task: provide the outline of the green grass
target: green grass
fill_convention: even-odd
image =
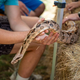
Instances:
[[[38,72],[42,70],[42,71],[47,69],[47,67],[42,65],[43,66],[39,65],[38,65],[35,70],[35,72]]]
[[[10,63],[13,57],[13,55],[4,55],[0,56],[0,80],[9,80],[10,75],[11,76],[13,68],[13,64],[12,66]]]

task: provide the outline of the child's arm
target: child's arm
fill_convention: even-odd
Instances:
[[[6,4],[5,9],[6,13],[8,17],[12,30],[17,31],[29,31],[30,29],[28,25],[22,21],[20,11],[18,6],[11,6],[13,5],[7,6]]]
[[[79,13],[74,13],[76,14],[71,14],[67,16],[63,19],[62,23],[65,23],[67,21],[75,21],[80,20],[80,18],[78,14]]]

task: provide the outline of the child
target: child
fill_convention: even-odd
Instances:
[[[35,16],[39,17],[44,11],[45,10],[45,6],[43,2],[39,0],[19,0],[18,3],[19,1],[19,6],[21,15],[28,16]],[[4,6],[3,4],[0,8],[1,9],[4,11]]]

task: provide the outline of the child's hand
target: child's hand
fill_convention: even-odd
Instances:
[[[71,11],[71,10],[80,6],[80,1],[76,1],[78,2],[72,2],[68,4],[67,3],[66,9]]]
[[[76,14],[71,14],[63,19],[62,23],[65,23],[67,21],[72,21],[70,20],[74,21],[79,20],[79,18],[78,13],[74,13]]]
[[[26,14],[29,15],[29,11],[25,4],[23,2],[19,1],[20,12],[22,16],[23,15],[26,16]]]

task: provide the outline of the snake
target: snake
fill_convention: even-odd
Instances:
[[[35,38],[37,36],[42,32],[46,30],[49,30],[49,32],[58,33],[59,35],[58,39],[57,40],[58,43],[67,44],[71,44],[75,43],[78,39],[78,34],[79,30],[78,32],[79,28],[75,23],[76,22],[70,21],[64,24],[65,27],[67,27],[67,30],[64,30],[60,29],[59,25],[57,25],[59,24],[52,20],[45,20],[41,22],[40,23],[36,23],[36,24],[30,31],[27,35],[23,42],[23,43],[20,48],[16,55],[14,57],[11,62],[11,64],[15,64],[16,63],[23,58],[24,55],[30,44]]]

